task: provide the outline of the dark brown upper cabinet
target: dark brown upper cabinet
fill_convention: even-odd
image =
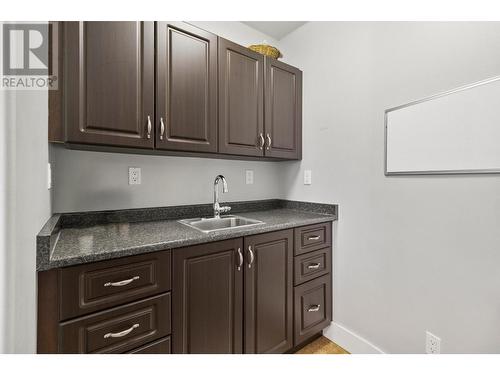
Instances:
[[[245,282],[245,342],[244,347],[245,353],[255,353],[260,354],[285,352],[293,347],[293,230],[286,230],[247,237],[244,238],[246,255]]]
[[[156,22],[156,31],[156,148],[161,149],[200,152],[217,152],[217,36],[188,24],[180,22]]]
[[[64,22],[63,58],[64,62],[64,108],[65,138],[66,142],[75,143],[120,146],[152,149],[154,145],[154,22]]]
[[[289,65],[274,59],[265,57],[265,133],[266,142],[265,155],[271,157],[291,159],[301,159],[302,143],[302,72],[298,69]]]
[[[264,56],[244,47],[219,37],[219,152],[229,154],[252,156],[263,156],[264,138],[264,116],[263,112],[264,98]]]
[[[184,22],[58,22],[61,31],[50,40],[51,51],[61,50],[59,62],[63,69],[58,71],[61,89],[49,94],[49,142],[62,142],[85,149],[114,150],[143,153],[212,156],[231,158],[302,159],[302,71],[279,61],[272,59]]]
[[[221,354],[242,353],[243,327],[243,259],[242,250],[243,240],[239,238],[220,242],[216,242],[184,248],[174,251],[173,264],[173,350],[174,354],[189,353],[206,353]]]

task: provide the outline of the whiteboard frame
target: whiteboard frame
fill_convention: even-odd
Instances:
[[[468,169],[460,170],[456,169],[450,170],[433,170],[429,171],[425,170],[415,171],[408,171],[388,172],[387,167],[387,127],[388,113],[407,107],[419,104],[428,101],[440,98],[452,94],[494,82],[500,80],[500,76],[496,76],[485,80],[480,81],[451,90],[417,100],[385,110],[384,115],[384,176],[411,175],[452,175],[475,174],[500,174],[500,168],[488,169]]]

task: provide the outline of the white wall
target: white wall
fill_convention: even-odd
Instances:
[[[334,267],[334,321],[389,353],[424,353],[425,329],[442,338],[442,353],[500,352],[500,274],[497,269],[500,262],[500,176],[383,177],[383,117],[385,109],[425,96],[500,74],[500,23],[308,23],[280,41],[280,46],[289,62],[304,69],[304,159],[301,164],[289,165],[284,183],[290,186],[287,198],[338,203],[340,216],[336,229]],[[313,186],[302,186],[301,176],[305,168],[313,169]],[[335,337],[334,327],[325,334]]]
[[[220,196],[221,201],[227,201],[278,198],[284,194],[283,186],[280,182],[280,162],[241,161],[199,158],[120,154],[68,150],[60,147],[53,147],[54,192],[53,197],[53,212],[64,212],[134,208],[206,203],[213,202],[213,181],[218,174],[223,174],[228,182],[229,192]],[[128,185],[128,167],[141,167],[141,185]],[[245,169],[254,170],[254,185],[245,185]]]
[[[11,293],[9,305],[13,312],[9,323],[10,333],[10,347],[12,352],[19,353],[35,353],[36,346],[36,236],[51,214],[50,193],[47,184],[48,143],[43,141],[47,138],[48,92],[44,91],[17,91],[15,101],[15,129],[11,129],[15,138],[15,146],[12,150],[9,168],[11,173],[12,190],[8,198],[12,201],[12,212],[9,216],[10,224],[10,229],[14,244],[10,250],[10,261],[9,265]]]
[[[51,158],[54,174],[53,211],[58,212],[116,209],[202,203],[210,203],[213,199],[213,180],[217,174],[222,174],[228,179],[229,193],[221,195],[221,200],[245,200],[279,198],[283,193],[280,179],[282,164],[274,162],[235,161],[214,159],[137,155],[116,154],[68,150],[58,146],[52,148]],[[277,45],[276,41],[240,22],[191,22],[192,24],[244,45],[260,42],[265,39],[270,43]],[[128,186],[128,166],[142,167],[142,185]],[[254,169],[255,180],[253,185],[245,185],[245,169]]]
[[[9,179],[5,172],[0,175],[0,353],[6,352],[9,346],[8,333],[8,324],[10,312],[9,305],[9,277],[8,273],[9,255],[8,251],[9,245],[8,195],[9,187]],[[8,171],[8,157],[9,153],[8,146],[9,144],[8,139],[9,135],[8,128],[8,124],[12,122],[12,92],[0,91],[0,168],[4,171]]]
[[[240,44],[244,46],[248,46],[252,44],[259,44],[265,40],[268,44],[278,46],[278,41],[272,37],[257,30],[241,22],[235,21],[189,21],[189,23],[213,33],[219,36]]]
[[[0,166],[3,172],[0,182],[0,315],[0,353],[35,353],[36,346],[36,236],[39,231],[51,214],[50,203],[50,193],[47,187],[47,173],[48,151],[47,137],[48,95],[47,91],[19,91],[0,91]]]
[[[1,208],[0,223],[0,265],[1,269],[0,292],[0,353],[34,353],[36,349],[36,236],[39,231],[51,214],[50,203],[50,194],[47,188],[47,180],[48,144],[43,141],[47,136],[47,91],[1,92],[0,100],[3,104],[2,118],[0,140],[2,144],[0,163],[6,173],[0,184],[0,204]]]

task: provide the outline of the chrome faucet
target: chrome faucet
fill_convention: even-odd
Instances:
[[[228,188],[226,179],[222,175],[218,175],[215,179],[214,184],[214,202],[213,206],[214,212],[214,217],[216,218],[220,218],[220,214],[223,213],[229,212],[232,208],[228,206],[225,206],[221,207],[219,203],[219,197],[218,188],[219,182],[221,182],[222,180],[223,186],[223,193],[227,193],[228,192]]]

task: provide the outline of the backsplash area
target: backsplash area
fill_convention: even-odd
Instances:
[[[173,205],[210,203],[213,199],[213,183],[216,175],[223,174],[228,182],[229,192],[220,196],[221,201],[231,201],[282,198],[285,194],[281,176],[284,164],[279,162],[265,162],[212,159],[107,153],[70,150],[54,144],[50,151],[53,174],[52,212],[68,212],[150,207],[159,207]],[[128,185],[128,167],[141,167],[141,185]],[[254,184],[245,184],[245,170],[254,170]]]

